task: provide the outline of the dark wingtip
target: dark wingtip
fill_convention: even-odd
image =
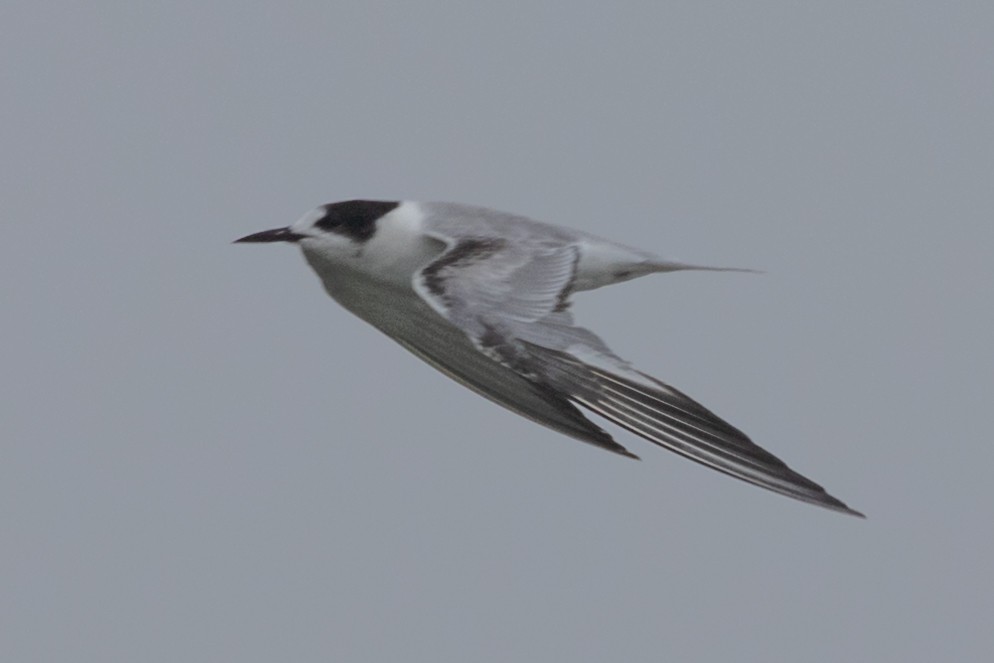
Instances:
[[[838,510],[842,513],[860,518],[861,519],[866,519],[866,515],[861,512],[851,508],[840,502],[841,506]]]
[[[632,459],[637,461],[641,461],[641,458],[637,455],[631,452],[622,446],[616,443],[607,449],[615,453],[624,457]]]
[[[812,500],[812,503],[844,514],[854,516],[862,519],[866,519],[865,514],[849,507],[843,502],[832,496],[827,493],[823,493],[820,500]]]

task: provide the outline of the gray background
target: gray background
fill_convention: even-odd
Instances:
[[[990,427],[994,178],[994,22],[990,3],[459,3],[7,3],[0,9],[2,186],[0,397],[0,659],[7,661],[936,661],[986,661],[994,654],[994,497]],[[354,197],[440,199],[487,205],[598,233],[682,259],[765,269],[766,275],[681,274],[649,278],[580,297],[577,316],[638,365],[684,389],[870,517],[864,522],[788,500],[721,476],[618,432],[644,463],[626,461],[518,419],[449,381],[329,301],[293,249],[229,245],[242,234],[290,223],[317,203]]]

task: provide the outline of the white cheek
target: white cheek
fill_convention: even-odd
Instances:
[[[329,234],[317,237],[311,236],[297,242],[310,264],[321,263],[342,263],[350,261],[356,254],[356,245],[345,238]]]

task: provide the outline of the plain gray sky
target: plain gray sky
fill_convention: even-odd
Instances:
[[[7,0],[0,11],[2,191],[0,394],[0,659],[7,661],[986,661],[994,657],[994,449],[991,437],[994,226],[994,9],[986,2],[710,3],[539,2],[44,3]],[[230,245],[240,235],[289,223],[317,203],[357,197],[449,200],[485,205],[587,230],[684,260],[766,269],[765,276],[689,273],[649,278],[579,297],[576,314],[624,356],[697,398],[870,518],[862,521],[788,500],[711,472],[612,428],[645,461],[633,463],[532,425],[450,382],[329,301],[294,249]]]

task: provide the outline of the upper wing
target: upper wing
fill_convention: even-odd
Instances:
[[[449,246],[438,258],[418,272],[414,280],[415,291],[445,318],[466,322],[482,318],[507,319],[519,322],[530,322],[539,320],[555,310],[564,308],[578,260],[578,250],[575,246],[538,242],[522,245],[499,238],[468,237],[449,241]]]
[[[439,313],[462,330],[482,354],[531,381],[595,412],[643,438],[724,473],[793,498],[851,514],[861,515],[827,493],[821,486],[789,468],[783,461],[752,442],[745,434],[681,392],[637,370],[615,355],[595,334],[575,325],[565,306],[576,267],[576,248],[563,243],[513,243],[494,237],[465,237],[449,241],[449,248],[414,277],[415,291]]]

